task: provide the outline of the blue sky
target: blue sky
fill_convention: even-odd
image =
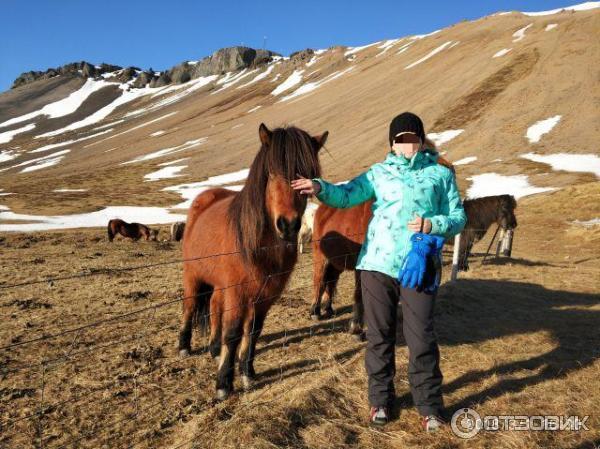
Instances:
[[[383,39],[429,32],[452,24],[464,19],[472,19],[503,10],[539,11],[575,4],[578,0],[511,0],[363,1],[344,0],[325,1],[248,1],[222,0],[218,1],[146,0],[85,0],[1,0],[0,5],[0,91],[5,91],[22,71],[43,70],[70,62],[84,60],[94,63],[106,62],[126,66],[130,65],[161,70],[185,60],[199,59],[222,47],[241,44],[261,49],[265,35],[268,48],[285,55],[304,48],[324,48],[334,45],[359,45]]]

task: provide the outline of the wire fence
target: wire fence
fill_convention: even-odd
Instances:
[[[136,343],[136,349],[165,335],[175,341],[179,331],[178,318],[169,308],[192,297],[178,296],[119,314],[80,325],[68,326],[27,339],[4,343],[0,348],[0,389],[0,445],[2,449],[6,443],[43,448],[58,448],[111,445],[117,435],[139,422],[141,427],[136,429],[135,435],[146,432],[155,418],[159,417],[166,407],[177,406],[176,399],[186,395],[205,397],[195,411],[207,410],[214,406],[212,378],[213,366],[204,355],[209,351],[205,337],[197,355],[186,359],[150,356],[146,359],[138,353],[129,354],[128,371],[122,367],[110,382],[94,383],[86,388],[77,388],[81,373],[97,373],[107,366],[106,358],[117,349]],[[275,365],[258,357],[255,363],[270,373],[279,372],[279,376],[272,376],[254,395],[239,397],[245,408],[260,401],[273,402],[303,380],[302,375],[278,394],[265,399],[267,395],[285,376],[285,365],[291,363],[290,354],[286,349],[290,336],[304,332],[312,336],[325,332],[332,332],[348,325],[341,317],[318,323],[309,320],[308,303],[302,312],[310,325],[299,328],[289,327],[286,320],[277,320],[277,327],[262,337],[261,341],[267,340],[270,350],[278,349],[285,357],[278,356]],[[210,261],[214,270],[220,268],[216,259],[239,254],[235,251],[183,259],[175,259],[125,267],[111,267],[33,279],[0,285],[0,291],[18,291],[26,287],[70,281],[181,264]],[[169,392],[152,377],[171,370],[177,373],[187,370],[200,371],[206,376],[195,375],[192,382],[183,388],[176,380],[166,383],[175,385]],[[455,279],[459,263],[472,249],[473,244],[456,239],[451,262],[444,253],[444,265],[451,267],[451,279]],[[324,237],[313,241],[313,248],[320,247],[325,240],[345,239],[361,246],[364,233]],[[314,261],[309,259],[304,263],[297,263],[292,269],[268,274],[264,281],[280,276],[290,276],[293,271],[303,271],[313,266]],[[329,263],[336,258],[344,260],[344,267],[353,270],[358,250],[328,256]],[[215,291],[246,288],[260,279],[250,278],[240,282],[218,287]],[[12,357],[16,354],[31,358],[42,353],[40,345],[55,352],[24,364]],[[506,250],[510,253],[513,233],[503,233],[496,254]],[[293,290],[305,293],[313,287],[313,279],[306,275]],[[252,302],[253,309],[262,302],[270,302],[280,297],[263,297],[260,290]],[[88,426],[78,419],[80,413],[95,415],[102,414]],[[136,441],[129,432],[122,441],[130,441],[124,447],[136,447],[144,441],[143,436]],[[287,287],[282,298],[287,298],[287,310],[296,311]],[[114,390],[127,383],[134,386],[115,397]],[[86,333],[91,337],[91,344],[84,348],[79,347]],[[57,376],[62,376],[62,387],[50,386]],[[103,341],[94,331],[103,331],[109,336],[109,341]],[[192,438],[174,447],[183,447],[194,442]],[[63,435],[66,422],[71,430],[68,436]],[[237,305],[219,312],[224,313],[242,305]],[[270,250],[287,243],[262,248]],[[211,312],[200,317],[209,321]],[[331,365],[323,364],[318,370],[326,369]],[[488,254],[495,239],[495,235],[488,247]],[[165,316],[159,314],[168,309],[170,314]],[[13,407],[15,401],[24,407]],[[122,326],[110,331],[110,326]],[[169,359],[157,364],[158,359]],[[70,389],[71,395],[63,394]]]

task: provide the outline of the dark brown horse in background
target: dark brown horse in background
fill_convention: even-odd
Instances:
[[[491,226],[495,223],[502,229],[503,233],[509,230],[514,230],[517,226],[517,220],[514,212],[517,206],[516,200],[513,195],[503,194],[505,195],[491,196],[465,200],[463,204],[467,218],[467,222],[464,229],[461,233],[459,263],[459,269],[466,272],[469,268],[468,261],[473,245],[479,241],[484,237]],[[446,242],[453,247],[454,241]]]
[[[193,321],[206,328],[206,316],[210,312],[210,328],[209,351],[218,362],[216,385],[218,400],[226,399],[233,388],[235,358],[237,354],[244,388],[249,388],[255,376],[253,365],[256,343],[271,305],[279,298],[297,261],[297,238],[308,199],[293,190],[290,183],[298,175],[308,178],[319,177],[321,172],[318,154],[329,133],[314,137],[295,127],[278,128],[271,131],[262,123],[259,128],[261,147],[250,168],[248,177],[242,190],[237,192],[221,188],[209,189],[197,196],[189,210],[184,233],[183,244],[184,269],[183,274],[184,291],[183,314],[179,342],[180,355],[184,357],[190,354]]]
[[[153,230],[147,226],[139,223],[128,223],[120,219],[112,219],[108,222],[107,229],[109,242],[112,242],[115,236],[118,234],[136,241],[143,237],[144,237],[147,242],[149,240],[156,241],[159,231],[155,229]]]
[[[316,212],[313,237],[313,302],[310,309],[311,319],[327,319],[333,315],[332,302],[341,273],[346,270],[355,270],[355,278],[353,316],[349,332],[360,337],[363,337],[364,313],[359,273],[355,269],[358,254],[363,243],[369,221],[372,215],[371,206],[373,201],[369,201],[347,209],[337,209],[321,204]],[[465,200],[463,204],[467,217],[467,222],[463,232],[466,238],[461,238],[461,242],[466,241],[465,249],[470,247],[484,236],[486,231],[496,222],[504,229],[513,229],[518,225],[514,213],[516,202],[511,195],[499,195],[501,196],[483,198],[475,200]],[[458,263],[466,263],[466,258]]]

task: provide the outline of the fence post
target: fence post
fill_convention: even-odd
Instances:
[[[458,268],[460,249],[461,234],[459,232],[454,238],[454,242],[453,255],[452,264],[451,281],[455,281],[457,278]]]

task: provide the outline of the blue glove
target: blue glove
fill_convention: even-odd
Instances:
[[[427,258],[432,256],[439,257],[444,241],[443,237],[420,233],[414,233],[411,237],[412,246],[404,261],[403,265],[398,275],[398,280],[403,287],[413,288],[422,287],[427,267]]]

